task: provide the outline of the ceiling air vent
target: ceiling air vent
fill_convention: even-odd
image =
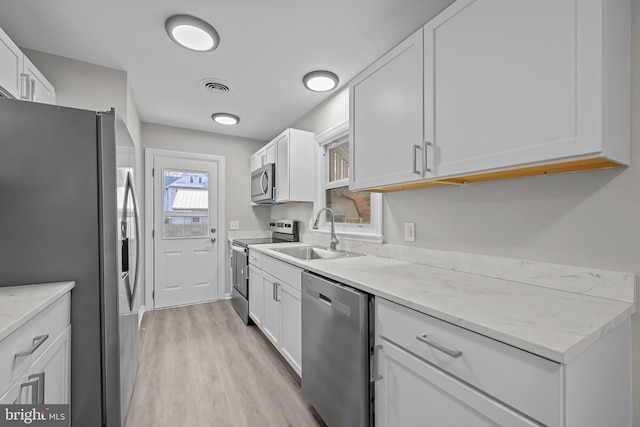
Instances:
[[[212,79],[203,79],[200,83],[203,88],[208,91],[217,94],[226,94],[230,92],[230,87],[218,80]]]

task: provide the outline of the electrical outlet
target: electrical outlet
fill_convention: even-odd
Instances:
[[[230,230],[238,230],[239,228],[239,221],[230,221],[230,227],[229,225]]]
[[[412,223],[404,223],[404,240],[407,241],[414,242],[415,240],[415,223],[411,222]]]

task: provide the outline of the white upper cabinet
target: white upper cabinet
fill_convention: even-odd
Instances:
[[[29,85],[26,91],[29,100],[36,102],[50,104],[56,104],[55,91],[53,86],[35,66],[29,59],[27,56],[24,56],[23,77],[25,84]]]
[[[18,99],[43,103],[55,104],[55,91],[53,86],[24,54],[2,29],[0,29],[0,93]]]
[[[459,0],[424,26],[425,50],[425,139],[433,143],[428,153],[435,176],[441,178],[597,157],[620,164],[629,164],[630,23],[628,1],[590,0],[551,0],[539,1],[517,0]]]
[[[423,120],[423,32],[421,28],[353,79],[350,85],[350,159],[350,190],[356,190],[423,180],[425,178],[423,161],[424,155]]]
[[[263,147],[251,156],[251,172],[252,172],[269,163],[276,163],[276,152],[275,139]]]
[[[22,73],[23,59],[23,54],[21,51],[2,29],[0,29],[0,91],[15,98],[20,99],[21,95],[21,81],[20,74]]]
[[[350,85],[351,151],[350,189],[356,190],[370,189],[384,191],[614,167],[630,163],[631,27],[630,0],[458,0],[356,77]]]
[[[314,146],[314,133],[295,129],[288,129],[275,138],[276,170],[275,190],[276,194],[276,202],[313,201],[315,188],[313,152]]]

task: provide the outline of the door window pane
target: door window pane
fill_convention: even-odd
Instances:
[[[325,194],[326,206],[331,209],[334,213],[336,223],[371,224],[371,196],[370,192],[353,192],[348,189],[348,186],[344,186],[325,190]],[[327,212],[326,218],[326,222],[330,222],[330,216]]]
[[[329,182],[345,179],[349,178],[349,144],[346,142],[332,147],[328,150],[329,154]]]
[[[208,184],[209,178],[208,173],[195,171],[163,170],[163,223],[162,239],[191,238],[205,238],[209,236],[209,227],[208,223],[209,213],[209,188]]]

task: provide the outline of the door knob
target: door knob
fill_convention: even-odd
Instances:
[[[216,242],[216,238],[212,238],[210,239],[212,243]]]
[[[212,232],[210,233],[215,233],[216,231],[215,227],[214,229],[213,227],[210,231]]]

